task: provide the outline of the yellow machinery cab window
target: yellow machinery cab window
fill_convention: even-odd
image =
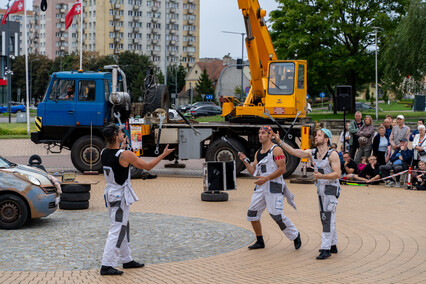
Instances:
[[[274,62],[269,65],[269,73],[268,90],[268,94],[273,95],[292,95],[294,92],[295,64],[291,62]]]

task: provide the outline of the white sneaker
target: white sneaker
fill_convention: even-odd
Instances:
[[[390,187],[395,186],[395,182],[392,180],[388,181],[385,183],[385,186]]]

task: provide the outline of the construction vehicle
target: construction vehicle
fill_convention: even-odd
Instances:
[[[307,64],[306,60],[278,60],[264,18],[267,12],[261,8],[257,0],[238,0],[238,4],[243,14],[246,31],[246,36],[245,41],[247,49],[249,64],[251,75],[251,83],[250,90],[243,104],[235,106],[233,97],[224,98],[223,109],[222,116],[227,116],[230,120],[245,121],[249,118],[268,118],[265,111],[269,111],[270,115],[276,119],[281,120],[294,118],[300,110],[300,118],[306,118],[307,92]]]
[[[306,118],[306,61],[301,60],[291,61],[278,61],[264,20],[266,13],[259,5],[257,0],[239,0],[238,4],[243,13],[247,31],[246,40],[252,79],[250,92],[243,105],[234,105],[230,98],[223,103],[223,113],[228,119],[224,122],[199,123],[190,125],[168,120],[169,96],[166,86],[157,83],[152,73],[148,74],[145,83],[145,96],[143,106],[131,102],[131,97],[127,92],[126,76],[118,66],[106,66],[107,72],[93,72],[81,71],[59,72],[53,74],[44,99],[38,106],[36,121],[37,132],[31,133],[31,138],[34,143],[44,143],[49,151],[53,153],[70,148],[73,165],[80,171],[101,171],[100,154],[105,145],[101,134],[102,128],[110,123],[121,123],[125,125],[132,143],[132,149],[139,156],[155,156],[168,144],[177,150],[167,158],[174,160],[198,159],[203,158],[207,161],[236,161],[236,172],[240,173],[244,169],[244,165],[238,157],[236,148],[245,153],[250,160],[254,159],[255,152],[259,149],[258,134],[259,127],[276,119],[285,129],[289,129],[290,121],[294,121],[285,140],[292,146],[298,148],[296,138],[301,139],[303,148],[307,148],[314,128],[301,126],[314,126]],[[286,177],[293,173],[301,159],[286,154]],[[72,100],[64,100],[66,89],[70,84],[73,88],[74,95]],[[221,137],[225,137],[234,147],[224,141]],[[299,121],[293,119],[299,114]]]

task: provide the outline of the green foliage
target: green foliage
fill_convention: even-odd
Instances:
[[[367,85],[365,97],[365,100],[368,101],[370,100],[370,90],[369,85]]]
[[[424,89],[422,82],[426,73],[426,3],[421,0],[411,0],[407,15],[400,22],[395,32],[387,35],[388,39],[385,43],[383,53],[380,61],[384,66],[384,76],[387,83],[393,90],[397,90],[401,93],[409,90],[413,92],[420,92]],[[401,84],[405,81],[413,86]],[[410,77],[410,80],[405,79]]]
[[[394,30],[401,14],[404,10],[404,4],[406,0],[390,1],[373,0],[369,1],[361,0],[338,1],[330,0],[313,1],[301,0],[277,0],[280,4],[279,9],[271,12],[272,28],[271,37],[274,43],[278,59],[306,59],[308,63],[308,86],[309,94],[313,95],[325,90],[335,96],[335,85],[346,84],[351,85],[354,93],[359,90],[364,83],[371,82],[374,78],[374,54],[368,47],[374,43],[374,36],[372,27],[378,26],[388,31]]]
[[[120,67],[126,75],[127,82],[129,93],[138,97],[142,92],[140,79],[145,78],[146,71],[149,66],[152,65],[148,56],[136,54],[137,53],[127,51],[120,53],[117,57],[117,62]]]
[[[207,73],[206,69],[204,69],[198,81],[197,81],[195,89],[196,91],[199,95],[204,94],[214,94],[214,90],[212,82],[209,77]]]
[[[236,85],[234,88],[234,95],[237,95],[239,97],[241,94],[241,85]]]
[[[180,65],[178,66],[168,66],[167,69],[167,82],[169,93],[169,94],[177,92],[178,93],[184,88],[185,84],[185,78],[187,74],[187,72],[184,66]]]

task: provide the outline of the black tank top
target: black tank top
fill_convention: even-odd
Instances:
[[[124,184],[128,177],[129,171],[129,167],[124,167],[119,164],[119,155],[117,158],[115,155],[119,149],[111,149],[105,148],[102,152],[101,157],[101,161],[103,166],[108,166],[112,168],[114,174],[115,182],[120,185]]]
[[[270,150],[269,150],[266,152],[262,154],[261,152],[262,148],[258,150],[256,158],[257,158],[257,162],[259,162],[268,155],[268,154]]]

